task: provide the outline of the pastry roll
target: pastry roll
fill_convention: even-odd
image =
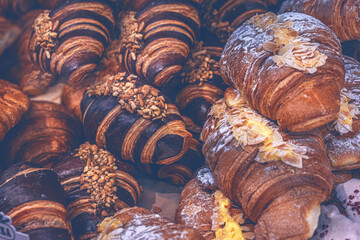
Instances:
[[[173,76],[180,72],[199,33],[200,23],[198,12],[189,1],[171,1],[155,0],[146,4],[136,12],[127,12],[121,16],[120,28],[121,32],[120,38],[123,51],[123,59],[125,68],[127,72],[135,74],[156,86],[161,88],[170,83]]]
[[[345,77],[345,86],[341,93],[341,105],[340,110],[335,121],[327,126],[328,131],[325,135],[325,144],[327,153],[333,170],[348,170],[360,168],[360,118],[360,71],[360,63],[354,59],[349,57],[344,57],[346,74]]]
[[[60,157],[67,152],[79,146],[83,136],[81,124],[77,118],[73,115],[64,107],[54,103],[42,101],[32,101],[29,111],[23,117],[19,123],[4,140],[1,146],[1,153],[4,156],[2,164],[8,166],[14,163],[23,161],[36,163],[44,167],[51,167],[58,162]]]
[[[185,159],[186,154],[196,153],[196,147],[191,147],[194,142],[192,136],[187,130],[177,108],[172,104],[155,88],[142,82],[137,76],[127,74],[123,72],[115,75],[109,75],[102,79],[98,79],[97,83],[89,87],[85,93],[81,103],[82,117],[85,134],[90,143],[96,143],[98,146],[107,150],[119,158],[128,161],[133,162],[140,171],[160,177],[161,167],[168,168],[178,166],[183,161],[191,164],[187,166],[186,175],[190,178],[188,170],[198,166],[200,159],[192,157],[189,159]]]
[[[316,0],[287,0],[282,3],[281,8],[279,12],[299,12],[307,14],[312,16],[320,20],[332,30],[339,38],[342,42],[356,39],[360,38],[360,28],[356,19],[358,19],[360,12],[359,13],[360,7],[358,1],[344,0],[330,0],[326,1]]]
[[[255,229],[255,239],[284,239],[292,237],[303,239],[311,237],[317,225],[318,217],[320,213],[320,203],[327,199],[330,194],[333,181],[329,161],[326,156],[324,144],[321,135],[316,131],[297,133],[284,131],[273,123],[249,107],[240,93],[233,88],[229,88],[225,93],[225,99],[221,99],[212,107],[202,131],[203,147],[203,152],[205,159],[213,174],[215,182],[224,195],[241,206],[252,221],[257,222]]]
[[[70,224],[67,220],[66,204],[65,195],[57,176],[52,170],[43,168],[36,164],[32,163],[19,163],[12,166],[3,173],[0,178],[0,209],[12,219],[12,223],[18,231],[28,234],[30,239],[45,240],[51,239],[58,240],[72,240],[73,238]]]
[[[287,130],[298,132],[310,130],[323,125],[335,119],[339,109],[340,92],[343,87],[345,74],[340,43],[334,33],[318,20],[310,16],[299,13],[285,13],[277,16],[270,12],[265,14],[254,16],[233,33],[226,44],[220,63],[224,81],[229,84],[233,84],[242,94],[250,106],[266,117],[277,121],[278,125]]]
[[[3,14],[8,17],[12,18],[21,16],[21,15],[25,14],[36,7],[37,0],[1,0],[0,3],[0,9],[2,13]]]
[[[99,223],[106,217],[123,208],[136,205],[141,193],[141,187],[135,178],[135,169],[130,165],[120,161],[107,151],[100,149],[95,145],[92,145],[87,142],[83,144],[77,149],[62,159],[54,168],[65,191],[67,201],[68,219],[71,221],[76,239],[92,239],[97,236],[96,230]]]
[[[181,225],[175,224],[168,219],[157,214],[152,214],[147,209],[136,207],[131,208],[125,208],[116,213],[113,217],[105,219],[99,226],[98,230],[100,234],[97,240],[130,240],[153,239],[191,240],[198,240],[205,239],[195,229]]]
[[[28,45],[32,61],[38,65],[42,71],[51,73],[71,83],[79,82],[88,73],[93,71],[99,62],[107,44],[113,33],[115,21],[112,9],[109,5],[112,1],[80,0],[72,0],[68,1],[63,1],[50,11],[46,10],[37,17],[34,23],[34,29]]]
[[[30,101],[26,94],[20,91],[17,85],[8,82],[4,80],[0,79],[0,142],[2,141],[6,133],[16,125],[19,121],[24,113],[28,110],[30,105]]]
[[[209,168],[206,167],[199,170],[195,178],[188,182],[182,191],[180,201],[176,213],[175,221],[176,223],[195,228],[203,235],[205,239],[254,239],[254,229],[255,225],[244,213],[244,211],[233,204],[217,189],[212,175]]]

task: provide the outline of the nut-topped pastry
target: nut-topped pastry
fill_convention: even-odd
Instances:
[[[309,130],[325,124],[335,119],[340,107],[340,92],[343,87],[345,75],[340,43],[335,34],[318,20],[310,16],[299,13],[285,13],[277,16],[271,12],[266,14],[254,16],[233,33],[226,44],[221,60],[221,68],[225,82],[234,85],[242,94],[250,106],[266,117],[277,121],[280,127],[288,130],[297,132]]]
[[[123,208],[136,205],[141,193],[141,187],[135,178],[135,171],[132,166],[117,159],[109,152],[87,142],[83,144],[76,150],[64,158],[53,168],[58,175],[61,183],[65,191],[67,202],[68,217],[72,224],[75,237],[79,239],[91,239],[97,236],[96,227],[104,218]]]

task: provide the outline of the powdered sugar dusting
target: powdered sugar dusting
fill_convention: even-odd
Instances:
[[[197,174],[196,178],[199,182],[205,186],[215,186],[215,181],[211,172],[209,168],[207,167],[200,169]]]
[[[354,153],[359,152],[360,144],[360,133],[359,133],[354,136],[355,137],[343,139],[335,137],[328,140],[326,144],[327,149],[329,152],[338,153]]]
[[[350,90],[352,94],[352,98],[354,101],[353,103],[357,105],[360,109],[360,63],[355,60],[355,59],[348,57],[344,57],[345,67],[345,87],[349,90]]]

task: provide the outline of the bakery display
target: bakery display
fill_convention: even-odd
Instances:
[[[359,86],[358,40],[347,41],[356,36],[357,1],[337,1],[331,12],[323,9],[336,1],[312,1],[242,0],[58,0],[42,1],[0,0],[0,77],[0,124],[0,204],[10,209],[6,211],[18,231],[28,233],[32,239],[280,239],[358,239],[359,233],[356,228],[359,217],[359,105]],[[282,2],[290,9],[302,6],[314,16],[293,12],[276,14]]]
[[[20,120],[23,114],[29,109],[30,103],[28,96],[19,90],[18,86],[4,80],[0,79],[0,142],[2,141],[8,131],[12,129]]]
[[[0,163],[1,165],[6,167],[17,162],[32,162],[40,165],[44,167],[51,167],[58,162],[60,157],[67,152],[79,146],[83,136],[81,124],[77,118],[61,105],[43,101],[32,101],[28,112],[23,117],[17,126],[7,136],[0,145],[0,151],[3,158]]]
[[[281,8],[279,12],[299,12],[307,14],[312,16],[320,20],[327,26],[332,29],[341,41],[347,41],[357,39],[360,37],[360,29],[355,19],[357,19],[359,15],[359,2],[356,0],[352,1],[348,0],[329,0],[325,1],[317,0],[285,0],[282,4]]]
[[[225,98],[220,100],[212,107],[202,131],[202,138],[204,142],[203,151],[206,161],[212,171],[216,183],[220,190],[235,203],[240,204],[251,220],[257,222],[255,229],[255,239],[267,239],[273,236],[277,239],[284,239],[292,237],[303,239],[311,237],[317,225],[317,219],[320,213],[320,203],[326,200],[332,189],[332,178],[329,161],[326,155],[324,144],[319,132],[315,131],[298,133],[292,132],[285,132],[273,123],[263,117],[248,106],[245,100],[239,92],[233,88],[228,88],[225,93]]]
[[[232,203],[219,191],[215,184],[215,182],[209,168],[205,167],[198,171],[195,178],[189,181],[182,191],[180,201],[176,212],[175,223],[182,224],[196,229],[207,239],[254,239],[254,228],[255,224],[245,215],[243,210]]]
[[[123,208],[136,205],[141,193],[141,187],[138,182],[134,177],[135,173],[133,166],[120,161],[107,151],[100,149],[95,145],[92,145],[87,142],[83,144],[77,149],[65,157],[60,160],[58,164],[54,167],[54,171],[58,176],[66,195],[67,203],[68,219],[71,221],[74,234],[77,239],[92,239],[97,236],[97,225],[106,217]]]
[[[340,42],[334,33],[318,20],[307,15],[299,13],[285,13],[277,16],[271,12],[255,16],[237,29],[231,36],[226,45],[220,62],[224,81],[229,84],[233,84],[242,94],[250,106],[266,117],[277,121],[280,127],[296,132],[309,130],[323,125],[335,119],[339,106],[340,92],[343,86],[345,74]]]
[[[143,208],[135,207],[133,208],[126,208],[116,213],[113,217],[105,219],[99,226],[98,230],[100,234],[98,238],[100,240],[121,239],[126,240],[156,239],[192,240],[198,240],[205,239],[197,231],[190,227],[186,227],[182,225],[178,225],[173,223],[168,219],[157,214],[153,214],[148,210]]]
[[[0,209],[12,219],[12,223],[18,231],[28,234],[31,239],[46,240],[44,239],[65,240],[73,240],[70,223],[67,220],[66,204],[64,192],[61,186],[57,176],[52,170],[43,168],[36,164],[32,163],[18,163],[7,169],[0,177]]]

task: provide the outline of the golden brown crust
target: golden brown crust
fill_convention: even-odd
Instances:
[[[266,117],[277,121],[282,128],[293,131],[306,131],[325,124],[333,120],[339,110],[340,91],[343,85],[344,77],[344,67],[341,52],[341,46],[336,36],[324,25],[319,21],[309,16],[298,13],[287,13],[277,16],[275,23],[267,26],[265,22],[271,14],[254,17],[235,31],[229,39],[225,47],[221,61],[224,82],[231,83],[243,94],[250,106]],[[296,47],[286,52],[295,59],[276,60],[283,58],[270,52],[267,43],[273,43],[279,39],[289,43],[289,47]],[[306,67],[306,62],[298,61],[296,55],[304,50],[296,52],[297,48],[309,51],[311,61],[310,68]],[[291,39],[302,42],[298,47]],[[286,32],[284,36],[281,32],[281,28]],[[277,54],[281,55],[281,48]],[[275,21],[274,17],[269,20]],[[280,29],[280,33],[275,29]]]
[[[4,138],[6,133],[18,123],[24,113],[28,110],[30,105],[30,101],[28,97],[22,92],[19,89],[16,85],[0,79],[0,142]]]
[[[146,209],[138,207],[134,207],[132,208],[126,208],[116,213],[113,218],[107,219],[106,218],[100,226],[101,233],[98,239],[103,240],[110,239],[111,233],[115,230],[123,230],[121,231],[117,231],[117,236],[124,240],[149,239],[160,239],[189,240],[205,239],[197,231],[189,227],[172,223],[169,219],[160,216],[156,214],[152,214]]]
[[[332,177],[329,162],[326,156],[323,141],[317,131],[299,133],[281,132],[283,139],[296,145],[306,147],[306,157],[302,157],[302,166],[294,167],[279,161],[273,161],[265,163],[260,163],[255,160],[261,146],[257,145],[244,145],[234,138],[228,126],[216,118],[216,114],[221,116],[232,109],[226,106],[225,108],[216,108],[218,112],[214,115],[210,114],[202,132],[202,137],[204,141],[203,153],[208,164],[212,171],[216,183],[220,190],[234,202],[241,205],[251,220],[261,222],[255,231],[256,239],[264,239],[268,238],[281,239],[288,237],[310,237],[314,230],[313,225],[316,225],[316,215],[319,211],[320,203],[328,197],[332,188]],[[296,214],[296,219],[292,220],[291,214]],[[290,227],[291,223],[297,226]],[[295,209],[297,205],[301,207]]]
[[[349,0],[329,0],[325,1],[317,0],[287,0],[281,5],[280,13],[285,12],[299,12],[307,14],[312,16],[318,19],[334,31],[334,32],[339,38],[342,42],[357,39],[360,37],[360,28],[357,22],[359,15],[359,1],[357,0],[353,1]]]

